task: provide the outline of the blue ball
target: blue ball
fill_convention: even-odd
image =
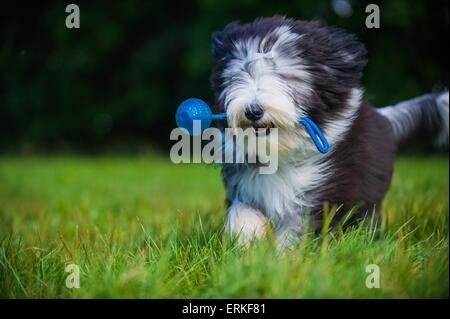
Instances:
[[[210,108],[207,103],[197,98],[189,98],[181,103],[178,108],[176,112],[176,122],[178,126],[184,128],[189,131],[190,135],[197,135],[201,134],[204,130],[210,126],[212,121],[212,113]],[[193,120],[201,120],[201,128],[200,132],[193,132]]]

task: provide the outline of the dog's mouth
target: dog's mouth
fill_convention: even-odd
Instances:
[[[262,137],[267,136],[270,134],[270,129],[277,127],[271,122],[268,123],[254,124],[253,123],[252,127],[256,136],[258,137]]]

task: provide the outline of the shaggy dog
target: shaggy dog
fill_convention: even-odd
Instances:
[[[211,79],[215,96],[215,108],[217,112],[226,112],[227,126],[233,128],[278,128],[277,144],[279,155],[277,173],[269,175],[259,174],[258,164],[223,164],[222,171],[228,208],[226,225],[229,232],[239,235],[240,242],[248,242],[251,238],[263,235],[269,221],[279,244],[283,247],[297,241],[305,231],[305,224],[319,230],[324,220],[323,210],[325,201],[339,208],[332,222],[337,223],[352,208],[353,212],[347,224],[370,216],[378,221],[383,198],[389,187],[393,169],[393,160],[398,144],[407,140],[417,133],[431,135],[441,144],[448,144],[448,93],[427,95],[392,106],[379,109],[371,107],[364,99],[360,82],[366,62],[366,49],[355,37],[333,27],[324,26],[317,22],[298,21],[281,17],[260,18],[251,23],[242,25],[235,22],[228,24],[225,29],[212,35],[214,66]],[[309,116],[321,129],[331,146],[327,154],[320,154],[298,121],[300,116]],[[256,138],[271,138],[268,134]]]

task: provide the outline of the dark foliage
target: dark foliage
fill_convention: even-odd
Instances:
[[[353,13],[350,17],[340,17],[333,9],[332,1],[280,1],[232,0],[222,1],[204,0],[173,3],[166,1],[116,1],[87,1],[13,2],[0,4],[0,150],[57,149],[99,150],[116,145],[150,145],[164,148],[169,145],[169,132],[175,126],[174,112],[180,101],[188,97],[200,97],[212,103],[209,78],[212,61],[211,52],[211,34],[233,20],[250,21],[257,17],[278,14],[301,19],[320,19],[356,34],[368,49],[368,64],[364,73],[363,81],[369,100],[376,105],[388,104],[448,86],[448,2],[419,0],[371,1],[351,1]],[[365,26],[365,5],[376,2],[381,6],[381,28],[368,30]],[[71,2],[79,4],[81,12],[81,28],[69,30],[65,26],[65,6]]]

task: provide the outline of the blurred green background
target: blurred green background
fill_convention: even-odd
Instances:
[[[181,99],[196,96],[212,102],[209,78],[211,66],[210,49],[210,33],[221,29],[232,20],[250,21],[257,17],[279,14],[300,19],[319,19],[357,34],[367,47],[370,60],[363,80],[369,100],[376,105],[384,105],[448,86],[448,30],[449,22],[448,1],[405,0],[385,1],[328,0],[316,1],[199,0],[184,2],[124,0],[120,1],[41,1],[33,3],[7,2],[0,3],[0,151],[25,153],[39,151],[60,151],[97,152],[105,150],[165,149],[170,146],[169,133],[174,126],[174,112]],[[65,6],[72,2],[79,4],[81,13],[81,29],[67,29],[65,25]],[[377,3],[381,10],[381,29],[370,29],[365,28],[365,8],[368,3]]]

